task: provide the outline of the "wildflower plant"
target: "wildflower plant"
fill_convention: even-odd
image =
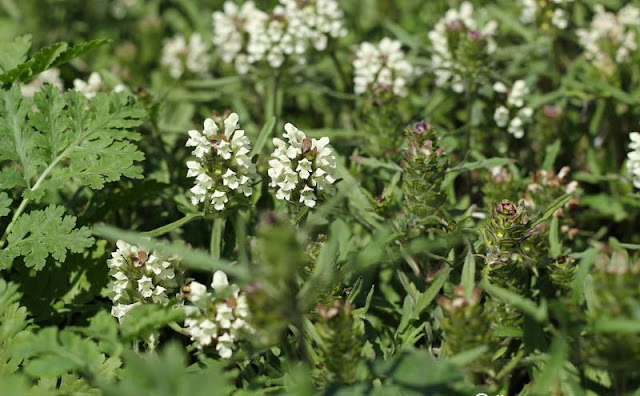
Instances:
[[[477,21],[473,6],[470,2],[463,2],[459,9],[451,8],[446,13],[436,24],[428,35],[432,51],[432,65],[436,78],[435,83],[439,86],[449,85],[455,92],[460,93],[470,89],[469,85],[481,75],[492,54],[496,51],[497,45],[494,38],[497,28],[497,24],[494,20],[482,25]]]
[[[620,0],[580,1],[456,2],[405,0],[142,1],[122,0],[85,7],[79,0],[1,1],[0,74],[0,395],[146,395],[255,394],[622,395],[639,393],[638,236],[635,231],[640,213],[640,135],[632,131],[639,125],[638,5]]]

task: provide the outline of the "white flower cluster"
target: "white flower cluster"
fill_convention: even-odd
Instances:
[[[206,286],[194,281],[189,286],[187,297],[194,305],[186,307],[188,317],[184,324],[187,332],[198,349],[202,349],[214,345],[218,355],[222,358],[231,358],[237,340],[245,333],[253,333],[252,329],[247,322],[249,312],[246,297],[235,284],[230,286],[226,275],[223,271],[217,271],[214,275],[211,286],[213,291],[209,292]]]
[[[636,132],[631,132],[629,136],[631,142],[629,145],[630,151],[627,155],[628,160],[627,163],[628,172],[632,178],[634,187],[640,189],[640,133]]]
[[[567,28],[569,24],[569,13],[566,9],[569,3],[573,3],[575,0],[553,0],[542,3],[536,0],[519,0],[522,7],[521,20],[524,23],[534,23],[540,19],[544,20],[540,23],[544,27],[549,24],[549,23],[562,31]]]
[[[531,121],[533,110],[529,107],[525,106],[525,98],[529,93],[529,89],[524,80],[517,80],[509,91],[506,85],[500,82],[495,83],[493,86],[494,91],[500,95],[506,95],[506,103],[497,107],[494,113],[494,120],[497,126],[501,128],[507,127],[508,132],[518,139],[524,137],[524,126]]]
[[[205,120],[203,132],[195,130],[189,131],[189,138],[186,143],[186,147],[194,147],[192,154],[197,157],[197,161],[190,161],[186,163],[188,170],[187,177],[196,177],[195,185],[191,189],[193,205],[208,201],[218,211],[223,211],[231,199],[252,196],[252,184],[257,177],[255,166],[250,159],[251,147],[250,142],[244,131],[239,129],[238,122],[239,118],[236,113],[232,113],[223,122],[223,132],[219,133],[220,128],[215,121],[209,118]]]
[[[41,73],[29,82],[21,86],[21,92],[23,97],[33,97],[35,93],[39,92],[44,84],[48,83],[61,90],[65,88],[62,80],[60,76],[60,70],[56,68],[51,68]]]
[[[95,97],[98,93],[107,91],[106,87],[100,74],[96,72],[92,72],[87,81],[79,79],[74,79],[73,83],[74,85],[74,90],[79,92],[84,95],[87,99],[91,99]],[[123,84],[118,84],[113,88],[112,92],[122,92],[128,90]]]
[[[637,49],[637,29],[640,25],[640,9],[630,5],[625,6],[616,14],[607,11],[599,4],[594,7],[596,13],[591,23],[590,29],[578,29],[577,33],[580,45],[584,48],[585,57],[598,69],[607,75],[612,73],[615,69],[617,64],[631,61],[631,53]]]
[[[497,29],[497,24],[494,20],[487,23],[480,29],[478,22],[474,17],[473,5],[469,2],[463,2],[460,6],[459,10],[454,8],[448,10],[443,18],[438,21],[434,28],[428,35],[432,45],[432,66],[435,71],[437,86],[443,86],[450,82],[453,90],[459,93],[463,92],[465,88],[462,73],[466,67],[460,59],[459,49],[463,40],[483,46],[483,55],[493,54],[497,48],[493,37]],[[458,39],[450,41],[451,35],[456,35]],[[455,41],[456,47],[451,47]]]
[[[394,95],[404,97],[408,95],[407,86],[408,82],[415,76],[416,71],[412,65],[405,59],[405,55],[401,48],[402,44],[398,41],[387,38],[383,38],[377,46],[368,42],[362,43],[356,53],[356,57],[353,64],[355,70],[354,85],[354,90],[356,94],[362,94],[368,90],[375,90],[382,89],[392,91]]]
[[[114,304],[110,314],[121,320],[128,311],[136,305],[143,303],[158,303],[162,304],[167,302],[178,286],[176,270],[179,265],[179,260],[175,257],[165,258],[154,253],[150,253],[139,247],[131,245],[123,241],[116,241],[117,250],[112,253],[112,258],[107,261],[112,279],[108,285],[109,297]]]
[[[305,54],[310,46],[321,52],[326,49],[329,39],[342,37],[347,34],[343,21],[343,14],[336,0],[280,0],[279,4],[269,13],[256,8],[253,1],[247,1],[240,6],[230,1],[226,1],[222,11],[213,12],[214,43],[224,63],[234,63],[238,74],[247,74],[250,66],[261,61],[266,61],[269,67],[280,68],[288,57],[299,63],[306,63]]]
[[[288,122],[284,127],[286,132],[282,135],[288,140],[288,143],[278,138],[273,138],[274,152],[270,155],[274,158],[269,161],[269,167],[268,174],[271,179],[270,186],[276,189],[276,197],[281,200],[286,200],[292,202],[298,202],[312,208],[321,194],[335,194],[335,188],[333,184],[336,180],[336,159],[332,150],[328,145],[330,140],[326,137],[319,139],[310,139],[301,131]]]
[[[209,58],[207,53],[208,49],[200,34],[195,33],[190,36],[188,43],[183,35],[178,35],[171,39],[165,41],[160,62],[164,66],[168,69],[170,75],[175,79],[179,79],[186,72],[201,75],[206,73],[208,69]]]

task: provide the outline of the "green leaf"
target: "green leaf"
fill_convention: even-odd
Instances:
[[[109,40],[101,39],[88,42],[82,43],[70,48],[66,43],[55,43],[38,51],[27,62],[23,56],[18,63],[14,61],[10,69],[3,68],[3,74],[0,74],[0,84],[8,84],[17,81],[26,82],[49,68],[58,66],[67,63],[73,59],[109,42]]]
[[[186,215],[182,218],[171,223],[153,230],[141,233],[141,235],[151,237],[155,237],[163,235],[172,231],[188,223],[193,220],[204,217],[204,213],[192,213]]]
[[[31,35],[25,35],[15,38],[14,40],[7,42],[0,42],[0,72],[4,72],[12,69],[16,67],[20,64],[26,61],[27,54],[31,46]]]
[[[536,303],[511,291],[489,283],[485,279],[480,284],[482,288],[493,297],[520,310],[534,319],[539,322],[543,322],[547,320],[547,310],[546,303],[544,299],[539,307]]]
[[[93,244],[94,240],[91,236],[91,230],[86,227],[75,229],[76,217],[69,215],[64,216],[64,208],[59,206],[50,206],[43,210],[36,210],[19,216],[7,238],[8,245],[0,251],[0,268],[9,268],[17,257],[23,256],[25,265],[36,270],[43,269],[47,259],[50,255],[56,262],[64,262],[67,252],[79,253]]]
[[[97,373],[106,360],[105,355],[101,353],[97,344],[91,340],[82,337],[69,331],[60,331],[54,327],[48,327],[35,334],[31,334],[16,346],[16,353],[29,360],[25,367],[25,373],[35,377],[57,377],[68,371],[75,371],[88,374]]]
[[[122,321],[121,325],[121,329],[122,336],[125,341],[130,341],[136,338],[144,338],[153,332],[171,323],[184,320],[185,315],[185,311],[178,306],[172,307],[166,307],[155,304],[144,304],[135,307],[130,311],[126,315]]]
[[[33,100],[23,99],[18,88],[0,92],[0,159],[16,162],[21,167],[24,183],[30,188],[24,193],[27,199],[38,199],[46,189],[58,189],[72,178],[94,189],[101,189],[105,183],[119,180],[122,176],[140,179],[143,169],[136,163],[145,157],[130,141],[139,139],[140,135],[129,130],[142,122],[145,112],[141,104],[132,104],[127,94],[99,94],[90,101],[77,92],[71,91],[63,96],[57,88],[47,85],[35,95]],[[31,113],[27,124],[25,116],[35,103],[37,111]]]
[[[558,219],[556,216],[553,216],[551,222],[549,232],[550,254],[552,259],[554,259],[560,256],[562,252],[562,245],[558,235],[559,228]]]
[[[539,374],[534,376],[533,388],[531,391],[531,395],[549,395],[556,389],[554,385],[561,377],[564,370],[564,366],[568,356],[568,345],[563,337],[556,337],[551,346],[551,354],[548,360]]]
[[[553,202],[545,209],[537,220],[531,224],[530,229],[532,229],[539,225],[551,217],[557,210],[561,208],[572,198],[572,194],[564,194]]]
[[[238,265],[234,265],[223,259],[216,259],[204,251],[187,247],[186,245],[174,242],[161,241],[148,238],[139,233],[129,231],[125,231],[111,226],[101,224],[94,226],[93,234],[113,241],[122,240],[131,244],[142,246],[150,250],[155,250],[163,254],[179,256],[186,267],[196,270],[212,272],[220,270],[231,276],[235,276],[240,280],[248,280],[249,274],[247,268]]]
[[[463,266],[461,278],[461,282],[466,296],[469,298],[471,297],[475,284],[476,262],[472,247],[469,243],[466,257]]]
[[[169,343],[160,354],[150,353],[139,356],[133,352],[127,353],[125,361],[125,367],[120,376],[122,381],[112,384],[103,384],[101,388],[105,396],[138,396],[143,395],[166,396],[209,396],[213,393],[223,395],[232,394],[235,389],[232,379],[236,376],[235,370],[224,371],[224,363],[207,360],[206,367],[198,370],[193,370],[187,366],[187,357],[181,345]]]
[[[273,132],[276,124],[276,117],[272,117],[263,127],[258,136],[252,149],[251,155],[253,156],[261,153],[266,143]]]
[[[455,172],[468,171],[480,169],[488,169],[492,168],[506,165],[514,162],[513,159],[505,158],[491,158],[475,161],[462,163],[452,168],[448,169],[448,172]]]
[[[65,50],[49,67],[56,67],[67,63],[72,60],[111,42],[111,39],[97,39],[86,42],[77,44]]]
[[[6,193],[2,192],[0,194],[0,217],[2,217],[6,216],[11,212],[10,207],[11,203],[13,202],[11,198]]]
[[[0,278],[0,379],[8,376],[18,371],[22,358],[13,353],[13,347],[28,335],[26,329],[30,322],[27,318],[27,310],[18,303],[21,295],[18,291],[18,285],[12,283],[8,283]]]
[[[438,273],[433,280],[431,284],[427,289],[418,299],[414,313],[413,317],[417,318],[421,315],[424,310],[426,310],[431,303],[437,296],[447,280],[452,267],[444,266]]]
[[[38,169],[42,167],[43,161],[41,151],[41,147],[43,143],[39,134],[32,131],[26,120],[26,116],[32,106],[31,100],[23,98],[18,86],[14,86],[10,91],[0,91],[0,161],[12,161],[19,165],[22,171],[22,175],[28,187],[31,187],[30,182],[36,173]]]
[[[546,154],[541,170],[552,171],[556,159],[560,152],[561,146],[561,140],[557,139],[553,144],[549,145],[546,149]]]
[[[598,332],[605,333],[635,334],[640,333],[640,320],[625,319],[611,318],[604,317],[597,320],[593,325],[594,330]]]

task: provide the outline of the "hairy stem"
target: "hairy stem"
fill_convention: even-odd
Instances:
[[[223,235],[225,220],[227,220],[223,217],[216,217],[213,223],[211,236],[210,247],[210,253],[215,259],[219,259],[221,255],[222,235]]]

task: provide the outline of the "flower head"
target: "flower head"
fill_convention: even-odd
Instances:
[[[214,274],[211,286],[213,292],[207,292],[205,287],[197,282],[192,282],[190,286],[190,300],[194,305],[187,307],[188,317],[185,321],[185,329],[198,349],[213,347],[221,358],[231,358],[237,340],[245,333],[254,332],[247,322],[249,314],[246,297],[236,285],[230,285],[226,274],[220,270]]]
[[[444,17],[438,22],[428,36],[432,46],[432,62],[436,77],[436,84],[441,87],[449,83],[455,92],[461,92],[465,91],[464,76],[471,69],[476,69],[475,65],[486,61],[489,55],[493,54],[497,48],[493,37],[497,28],[497,23],[491,21],[480,27],[474,16],[473,5],[469,2],[463,2],[458,9],[453,8],[448,10]]]
[[[584,56],[597,69],[606,75],[611,75],[619,64],[629,62],[632,54],[637,48],[637,29],[640,25],[640,9],[630,5],[625,6],[616,14],[606,11],[602,5],[598,4],[595,8],[596,13],[591,23],[590,29],[578,29],[577,33],[580,45],[584,48]]]
[[[216,211],[223,211],[231,200],[236,202],[244,197],[252,196],[252,184],[257,178],[255,167],[250,158],[251,148],[250,142],[244,131],[238,128],[238,114],[232,113],[218,126],[214,120],[209,118],[205,120],[203,131],[191,130],[185,146],[194,148],[192,153],[197,159],[187,162],[187,177],[195,177],[195,184],[191,189],[193,205],[208,201]]]
[[[277,199],[300,203],[308,207],[314,207],[319,196],[326,194],[332,194],[336,191],[333,184],[336,180],[336,160],[332,149],[328,147],[329,139],[325,137],[320,139],[310,139],[300,130],[288,122],[283,137],[287,139],[288,143],[278,138],[272,139],[275,149],[269,162],[270,167],[268,173],[271,179],[270,186],[276,189],[276,195]]]
[[[207,73],[209,58],[207,54],[208,47],[204,42],[200,34],[195,33],[191,35],[188,41],[181,34],[165,41],[160,62],[164,66],[169,70],[169,73],[173,78],[178,79],[186,72],[201,75]]]
[[[167,303],[171,295],[175,293],[178,284],[177,279],[179,277],[176,271],[179,267],[179,260],[175,257],[167,258],[154,253],[150,253],[140,247],[128,244],[123,241],[116,241],[117,250],[112,253],[112,258],[107,261],[111,280],[108,286],[110,298],[114,304],[111,314],[120,319],[135,305],[143,303]]]
[[[529,88],[524,80],[517,80],[509,90],[503,82],[498,82],[493,85],[494,91],[499,98],[504,98],[504,102],[495,109],[493,117],[496,124],[499,128],[504,128],[517,139],[521,139],[524,135],[525,131],[525,126],[531,121],[533,114],[533,109],[524,105],[526,98],[529,93]]]
[[[403,97],[408,94],[407,85],[416,74],[416,69],[405,59],[405,55],[401,48],[401,42],[385,38],[376,45],[366,42],[362,43],[356,53],[356,58],[353,63],[355,71],[354,86],[355,93],[361,94],[369,90],[389,90],[395,95]]]

